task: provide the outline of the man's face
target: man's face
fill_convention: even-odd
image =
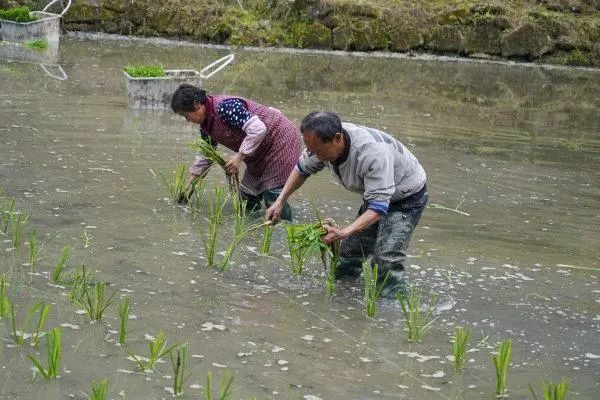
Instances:
[[[200,103],[196,102],[194,105],[194,111],[182,111],[178,114],[182,116],[186,119],[186,121],[198,124],[202,124],[206,116],[206,109],[204,105]]]
[[[339,157],[343,150],[342,134],[338,132],[330,142],[325,142],[313,131],[308,130],[303,133],[303,139],[306,147],[309,151],[314,153],[320,161],[326,161],[330,162],[335,160]]]

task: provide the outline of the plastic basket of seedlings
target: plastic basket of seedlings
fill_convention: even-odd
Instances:
[[[145,109],[168,109],[171,105],[171,101],[172,95],[179,86],[184,83],[191,84],[201,88],[203,81],[222,69],[233,60],[234,55],[230,54],[210,64],[199,72],[195,70],[170,70],[166,69],[161,65],[151,65],[129,66],[124,67],[123,71],[126,78],[126,85],[128,102],[128,106],[132,108]]]
[[[59,37],[60,18],[64,15],[71,5],[71,0],[68,0],[67,5],[59,15],[46,11],[59,0],[53,0],[41,11],[31,11],[26,7],[15,7],[4,10],[0,10],[0,35],[3,41],[15,42],[19,43],[24,42],[30,42],[38,40],[42,40],[51,43],[59,43]]]

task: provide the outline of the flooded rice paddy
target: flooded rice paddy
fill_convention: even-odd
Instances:
[[[157,362],[154,373],[140,372],[128,353],[148,357],[147,337],[164,333],[168,343],[188,343],[187,378],[182,398],[199,398],[211,370],[215,395],[225,371],[231,372],[233,399],[494,399],[496,381],[492,358],[500,340],[512,339],[512,359],[508,374],[508,397],[530,399],[529,386],[566,377],[577,399],[596,399],[600,378],[600,72],[592,71],[399,59],[346,57],[338,54],[304,54],[218,49],[122,41],[64,38],[49,63],[62,68],[69,79],[57,80],[29,55],[24,63],[0,54],[0,181],[5,197],[15,196],[15,209],[29,214],[20,247],[14,248],[11,233],[0,236],[1,268],[8,280],[7,293],[23,321],[30,307],[43,300],[51,305],[46,327],[62,326],[63,346],[59,380],[47,381],[38,374],[32,383],[32,365],[26,355],[35,355],[46,365],[46,339],[37,347],[15,345],[7,316],[0,321],[0,399],[84,399],[93,382],[108,378],[110,399],[168,399],[173,374],[169,357]],[[172,69],[197,69],[230,52],[237,54],[234,63],[204,83],[207,90],[242,95],[279,108],[296,122],[314,108],[336,111],[346,120],[387,130],[409,146],[427,170],[431,201],[410,244],[409,281],[439,294],[435,323],[421,342],[410,344],[399,305],[380,300],[376,318],[365,318],[361,282],[339,282],[333,300],[326,300],[321,262],[313,259],[302,277],[291,276],[283,226],[276,227],[270,256],[259,255],[260,232],[243,241],[225,272],[206,267],[201,237],[208,224],[206,206],[197,213],[171,203],[159,175],[193,158],[188,146],[196,129],[174,113],[127,109],[123,65],[159,62]],[[342,189],[325,172],[312,178],[292,200],[296,222],[314,221],[315,210],[343,224],[353,220],[361,198]],[[49,276],[65,244],[74,249],[63,276],[71,275],[83,265],[108,285],[105,292],[117,294],[101,321],[94,323],[69,300],[69,285],[49,283]],[[464,371],[453,370],[451,340],[456,326],[470,327],[472,335]],[[119,325],[117,302],[132,299],[126,345],[117,345]],[[218,261],[233,238],[233,208],[228,204],[217,250]],[[41,258],[33,269],[29,263],[30,232],[35,229]],[[214,167],[207,179],[207,199],[215,185],[225,185],[223,173]]]

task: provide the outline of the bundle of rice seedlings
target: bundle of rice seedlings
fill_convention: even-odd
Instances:
[[[377,301],[381,295],[381,292],[388,278],[388,274],[382,282],[379,282],[378,276],[378,266],[376,263],[372,268],[369,261],[365,260],[362,264],[364,283],[364,289],[365,311],[367,316],[372,318],[375,317],[377,308]]]
[[[119,337],[118,342],[120,345],[124,345],[126,341],[127,329],[127,325],[129,317],[130,307],[129,302],[130,304],[130,299],[126,297],[118,306],[119,323]]]
[[[231,386],[233,381],[233,377],[230,374],[228,370],[225,370],[221,381],[220,390],[218,397],[214,397],[215,399],[224,400],[230,400],[232,396],[232,390]],[[205,400],[213,400],[212,389],[212,374],[209,370],[207,377],[206,385],[202,393]]]
[[[39,258],[40,249],[38,245],[38,242],[35,229],[31,231],[29,235],[29,247],[30,251],[29,258],[29,264],[32,271],[36,269]]]
[[[510,339],[500,342],[497,355],[493,356],[493,363],[495,367],[497,380],[496,383],[496,396],[501,396],[505,394],[507,390],[507,372],[509,367],[511,356],[512,344]]]
[[[420,341],[430,329],[433,323],[438,318],[432,318],[435,310],[435,305],[438,297],[434,294],[427,295],[423,290],[415,286],[411,286],[407,293],[401,290],[397,292],[397,298],[401,306],[402,312],[406,321],[408,332],[408,340],[414,342]],[[423,312],[421,308],[422,303],[427,303],[427,309]]]
[[[187,175],[187,165],[183,164],[178,164],[173,172],[169,176],[169,180],[161,172],[160,175],[164,183],[170,198],[173,202],[180,203],[188,200],[186,196],[188,188]]]
[[[185,371],[187,362],[187,344],[185,345],[179,345],[176,349],[176,357],[174,357],[173,352],[169,353],[171,360],[172,367],[173,371],[173,382],[172,387],[174,396],[177,396],[183,393],[183,385],[189,376],[185,376]]]
[[[10,304],[6,294],[6,278],[3,274],[1,277],[0,275],[0,319],[2,319],[6,314],[7,316],[10,310]]]
[[[328,225],[335,226],[335,222],[331,219],[324,219],[312,224],[286,225],[288,247],[291,255],[291,269],[293,273],[298,275],[302,273],[305,260],[309,255],[316,254],[320,254],[325,268],[332,264],[333,260],[339,259],[339,243],[327,244],[322,241],[322,237],[326,235],[327,232],[323,225]]]
[[[155,339],[148,339],[149,354],[147,359],[136,355],[130,352],[129,354],[132,360],[136,362],[142,371],[146,371],[153,370],[154,366],[159,359],[165,356],[170,354],[173,349],[180,345],[177,343],[167,347],[167,341],[162,331],[161,330]]]
[[[261,248],[260,253],[265,255],[269,253],[271,243],[274,230],[274,226],[271,224],[266,224],[268,225],[264,225],[263,232],[263,238],[261,244]]]
[[[92,384],[92,391],[89,396],[88,396],[90,400],[106,400],[107,398],[108,379],[105,378],[98,383],[94,382]]]
[[[56,283],[60,282],[62,273],[67,262],[71,256],[73,249],[67,245],[62,248],[61,254],[50,275],[50,280]]]
[[[33,364],[36,369],[48,380],[57,378],[60,368],[60,363],[62,348],[62,332],[60,328],[54,327],[46,336],[47,342],[48,364],[48,368],[44,368],[39,360],[35,357],[31,355],[27,355],[27,356]]]
[[[38,345],[41,332],[43,329],[50,309],[50,305],[41,302],[34,305],[27,313],[25,318],[20,327],[17,324],[17,312],[14,303],[7,301],[9,318],[12,328],[13,339],[18,346],[23,346],[25,342],[25,334],[31,320],[37,311],[38,315],[38,321],[31,336],[31,343],[34,347]]]
[[[453,349],[454,359],[454,366],[456,370],[461,370],[464,368],[465,360],[465,355],[467,351],[467,347],[470,339],[471,333],[470,329],[466,329],[461,326],[457,326],[455,330]]]
[[[216,163],[221,166],[223,166],[227,163],[221,154],[215,146],[200,137],[191,143],[191,148],[195,151],[201,154],[205,158],[210,161]],[[232,194],[236,194],[240,192],[240,187],[239,176],[237,172],[233,174],[226,173],[228,184],[229,189]]]
[[[0,228],[5,235],[8,231],[8,225],[12,218],[14,211],[15,197],[6,198],[2,197],[2,203],[0,207],[0,219],[1,223]]]
[[[548,385],[543,379],[541,383],[543,392],[542,400],[565,400],[568,393],[568,382],[563,376],[559,383],[548,382]],[[529,385],[530,390],[534,399],[539,400],[533,389],[531,385]]]

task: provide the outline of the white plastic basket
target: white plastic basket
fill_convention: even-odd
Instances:
[[[233,60],[234,55],[230,54],[210,64],[199,72],[195,70],[165,70],[166,76],[162,77],[149,78],[143,77],[138,78],[130,76],[127,72],[123,71],[126,78],[127,98],[128,107],[146,109],[166,109],[170,108],[171,104],[172,95],[181,84],[186,83],[201,87],[204,79],[207,79],[222,69]]]
[[[31,11],[30,15],[37,17],[37,21],[27,22],[17,22],[0,19],[0,35],[3,41],[16,42],[24,42],[38,40],[44,40],[50,43],[59,43],[59,37],[60,18],[64,15],[71,5],[71,0],[69,0],[67,5],[59,15],[45,11],[52,5],[59,0],[53,0],[41,11]]]

